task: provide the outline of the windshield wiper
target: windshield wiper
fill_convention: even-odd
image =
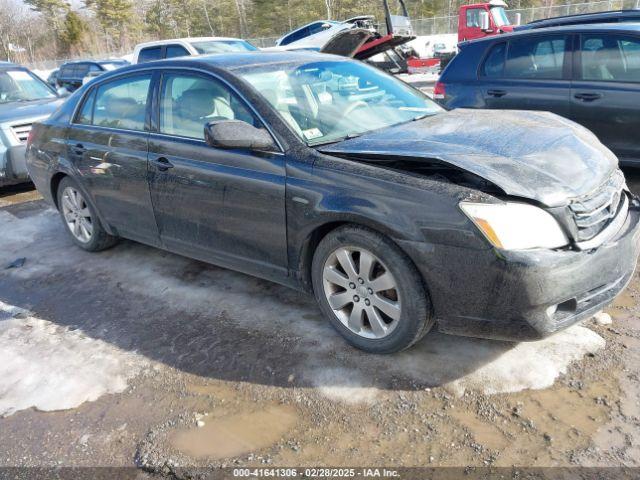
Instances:
[[[320,146],[329,144],[338,143],[342,141],[351,139],[359,137],[363,134],[361,133],[351,133],[346,135],[345,135],[332,140],[318,142],[316,143],[309,143],[309,146]]]

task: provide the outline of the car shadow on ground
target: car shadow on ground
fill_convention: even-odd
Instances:
[[[287,387],[369,387],[406,390],[447,384],[469,375],[511,351],[518,344],[445,335],[434,330],[410,350],[397,354],[384,356],[367,354],[348,346],[324,319],[311,296],[272,283],[127,241],[122,241],[113,249],[96,254],[87,253],[74,246],[67,237],[55,213],[35,204],[30,210],[22,205],[4,209],[11,217],[13,235],[3,255],[27,257],[25,265],[18,269],[0,270],[0,299],[10,304],[29,309],[39,317],[71,329],[80,329],[88,336],[108,342],[124,350],[132,351],[181,371],[209,378]]]

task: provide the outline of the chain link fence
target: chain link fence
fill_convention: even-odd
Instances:
[[[42,72],[47,72],[59,68],[64,63],[79,60],[96,60],[119,59],[128,55],[131,55],[132,51],[118,51],[109,53],[97,54],[85,54],[81,56],[57,59],[27,62],[21,63],[26,66],[31,70]]]
[[[511,9],[506,11],[507,15],[512,23],[516,24],[519,13],[520,23],[524,24],[539,19],[570,15],[603,11],[629,9],[640,9],[640,0],[602,0],[598,1],[540,7],[535,7],[520,9]],[[427,35],[435,35],[451,33],[457,33],[458,23],[458,15],[453,16],[443,16],[417,19],[413,19],[412,22],[415,34],[420,36]]]
[[[570,4],[507,10],[507,14],[512,23],[516,23],[519,16],[521,24],[540,19],[568,15],[612,10],[631,9],[640,9],[640,0],[598,0],[592,2],[576,3]],[[458,24],[458,15],[440,16],[426,18],[412,19],[412,24],[415,34],[419,36],[439,35],[457,32]],[[132,53],[129,51],[120,51],[106,54],[92,55],[85,55],[80,58],[70,58],[33,62],[25,65],[34,70],[49,71],[59,67],[64,62],[76,60],[120,58]],[[251,43],[260,48],[274,47],[276,40],[280,37],[262,37],[248,39]]]

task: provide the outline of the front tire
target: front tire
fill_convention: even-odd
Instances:
[[[371,353],[394,353],[408,348],[422,338],[435,323],[431,313],[431,306],[420,275],[408,257],[388,238],[370,229],[357,226],[345,226],[330,232],[319,244],[314,254],[312,265],[312,279],[315,296],[323,312],[337,331],[353,346]]]
[[[67,231],[76,245],[85,250],[95,252],[109,248],[117,243],[117,238],[107,233],[102,226],[92,206],[85,200],[84,195],[75,182],[69,177],[65,177],[60,182],[57,193],[57,205],[63,223]]]

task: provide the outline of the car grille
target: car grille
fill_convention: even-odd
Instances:
[[[624,177],[621,171],[617,170],[606,183],[594,192],[583,197],[574,200],[569,206],[575,221],[577,228],[577,238],[578,242],[590,240],[604,230],[613,220],[621,208],[623,203],[623,199]]]
[[[26,123],[24,124],[20,124],[14,125],[10,127],[12,131],[15,136],[21,143],[26,144],[29,134],[32,128],[32,123]]]

